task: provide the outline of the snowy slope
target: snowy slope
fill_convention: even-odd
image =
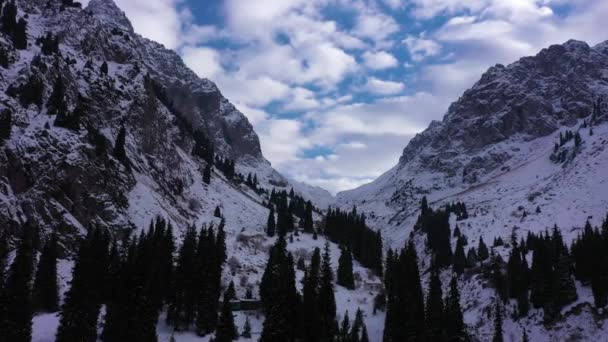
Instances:
[[[110,0],[92,0],[86,9],[60,7],[60,1],[24,0],[18,3],[20,16],[28,15],[28,47],[24,50],[13,50],[9,39],[0,34],[0,43],[12,57],[9,67],[0,71],[0,110],[11,110],[13,121],[10,137],[0,145],[0,225],[14,230],[27,220],[40,226],[43,235],[58,231],[62,245],[66,246],[65,257],[59,264],[59,276],[63,293],[70,282],[74,243],[92,225],[106,227],[118,237],[126,231],[146,229],[153,217],[160,216],[173,222],[177,243],[181,240],[187,226],[219,225],[220,219],[213,216],[215,208],[219,207],[226,223],[228,261],[224,270],[222,285],[227,286],[232,279],[237,286],[237,295],[243,297],[247,287],[251,287],[256,298],[259,283],[266,264],[269,248],[275,241],[264,234],[269,210],[262,204],[269,199],[241,183],[229,180],[214,166],[209,185],[202,180],[206,162],[191,154],[195,140],[184,124],[203,131],[212,141],[219,156],[235,160],[237,173],[256,175],[261,189],[293,190],[323,209],[333,202],[333,197],[322,189],[290,181],[277,172],[262,155],[258,138],[245,116],[224,98],[213,82],[199,78],[188,69],[177,54],[136,34],[122,11]],[[374,291],[359,286],[354,292],[338,287],[336,294],[340,316],[348,309],[352,319],[358,306],[364,311],[372,341],[380,341],[384,318],[383,314],[372,315]],[[49,115],[48,100],[59,77],[65,83],[65,96],[69,113],[80,103],[79,97],[87,98],[88,106],[77,131],[53,125],[57,115]],[[57,313],[35,316],[33,341],[53,341],[58,322]],[[7,95],[8,88],[19,88],[32,79],[40,80],[43,89],[41,104],[23,104],[19,94]],[[323,247],[326,242],[322,235],[317,241],[308,235],[301,235],[288,245],[295,256],[309,259],[314,247]],[[49,33],[58,36],[60,56],[42,54],[36,39]],[[129,162],[120,161],[113,151],[121,126],[126,128],[125,150]],[[263,317],[260,313],[250,313],[255,339],[260,334]],[[364,281],[381,281],[356,263],[355,269]],[[210,337],[200,338],[191,333],[176,335],[177,341],[207,341]],[[158,327],[159,341],[168,341],[172,332],[161,322]],[[333,267],[337,268],[338,246],[331,244]],[[245,313],[237,313],[237,326],[242,329]],[[151,81],[163,90],[163,94],[156,93]],[[108,66],[107,75],[101,71],[104,61]],[[299,280],[304,274],[298,271]]]
[[[454,102],[441,122],[434,122],[408,144],[398,164],[370,184],[337,194],[338,206],[347,207],[355,205],[367,214],[369,224],[382,231],[386,246],[399,247],[409,238],[418,215],[420,201],[425,195],[432,206],[439,207],[454,202],[465,202],[470,218],[456,223],[474,247],[481,236],[489,244],[498,236],[509,242],[513,231],[520,240],[528,231],[539,233],[558,224],[567,243],[572,242],[588,218],[595,226],[600,223],[608,211],[608,111],[604,102],[601,114],[592,122],[593,105],[597,98],[608,97],[608,42],[591,48],[582,42],[570,41],[543,50],[537,56],[524,58],[506,67],[501,65],[490,68],[475,85]],[[579,301],[564,309],[565,319],[549,327],[542,325],[542,314],[537,312],[524,321],[514,322],[508,319],[505,324],[505,341],[521,341],[521,328],[526,327],[532,341],[605,340],[606,322],[593,316],[593,300],[589,288],[579,287]],[[465,321],[481,341],[490,340],[493,329],[489,314],[495,292],[483,282],[480,275],[464,278],[462,293]],[[553,162],[554,146],[566,129],[579,134],[583,140],[579,147],[571,140],[558,149],[569,154],[564,162]],[[416,235],[418,249],[427,268],[429,261],[422,236]],[[509,249],[500,247],[496,250],[506,261]],[[586,123],[592,123],[593,135]]]

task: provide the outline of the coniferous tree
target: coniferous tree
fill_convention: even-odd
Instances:
[[[222,266],[225,260],[225,234],[223,230],[223,219],[218,228],[217,236],[211,228],[207,231],[203,229],[200,234],[196,257],[196,272],[197,276],[194,283],[195,288],[193,292],[196,297],[197,305],[196,303],[197,315],[195,324],[197,333],[202,336],[212,332],[216,327],[218,321],[217,312],[219,308],[219,300],[221,292],[221,278]],[[229,297],[234,296],[235,292],[233,288],[224,299],[230,301]]]
[[[465,255],[464,249],[463,240],[459,238],[457,242],[456,247],[454,252],[453,265],[453,269],[457,274],[461,274],[465,271],[464,270],[467,265],[467,259]]]
[[[318,299],[320,315],[320,322],[319,329],[321,336],[320,341],[325,342],[333,341],[334,338],[337,332],[336,329],[336,304],[334,295],[333,278],[333,274],[331,266],[331,260],[328,243],[326,243],[321,265],[320,280]]]
[[[67,105],[65,98],[65,86],[62,77],[58,76],[53,86],[52,92],[48,100],[47,106],[49,114],[55,114],[64,116],[68,115],[67,110],[68,110]]]
[[[493,334],[492,342],[503,342],[503,331],[502,320],[503,320],[501,307],[500,300],[497,299],[495,305],[494,331],[494,336]]]
[[[207,184],[210,184],[211,180],[211,165],[208,163],[207,163],[204,169],[203,174],[203,182]]]
[[[489,256],[488,248],[484,242],[482,237],[480,237],[479,242],[479,244],[477,250],[477,254],[479,261],[483,261],[487,259]]]
[[[321,258],[319,248],[315,248],[311,260],[310,265],[305,273],[303,284],[303,289],[302,314],[303,320],[302,324],[303,338],[304,342],[310,342],[319,341],[321,336],[319,328],[321,323],[319,298],[320,282],[320,276]]]
[[[467,253],[467,264],[470,266],[475,266],[478,260],[478,256],[475,248],[470,248]]]
[[[88,100],[81,95],[79,95],[77,104],[73,111],[69,115],[66,110],[66,112],[59,112],[56,117],[54,123],[55,126],[67,128],[72,130],[78,132],[80,128],[81,119],[85,116],[88,110]]]
[[[526,330],[524,330],[523,333],[522,338],[522,342],[529,342],[529,340]]]
[[[214,211],[214,217],[221,218],[222,216],[221,211],[219,205],[217,206],[216,207]]]
[[[450,284],[450,291],[445,302],[445,316],[447,324],[446,329],[447,335],[451,337],[453,341],[468,341],[463,320],[462,309],[460,303],[460,297],[457,280],[457,277],[452,277]]]
[[[114,157],[120,161],[125,167],[129,167],[129,161],[127,156],[125,147],[126,141],[126,130],[124,125],[122,125],[117,136],[113,152]]]
[[[360,342],[360,340],[359,333],[364,325],[363,317],[363,313],[360,308],[358,308],[355,314],[355,318],[353,322],[349,338],[351,342]]]
[[[244,324],[243,331],[241,334],[241,336],[248,339],[251,338],[251,326],[249,318],[249,316],[247,316]]]
[[[196,264],[197,242],[197,235],[194,227],[190,227],[186,232],[184,239],[180,248],[175,271],[173,291],[167,312],[167,323],[175,328],[179,332],[186,329],[194,322],[195,310],[196,285],[194,276],[197,272]]]
[[[215,337],[215,342],[229,342],[234,340],[238,338],[238,333],[235,324],[230,302],[230,297],[224,296],[221,312],[219,320]]]
[[[305,232],[309,233],[313,233],[314,228],[313,225],[313,216],[312,211],[313,213],[313,206],[312,204],[309,200],[306,204],[306,209],[303,220],[303,227]]]
[[[236,292],[234,284],[235,283],[231,280],[227,289],[224,294],[224,300],[229,300],[227,301],[235,300],[236,298]]]
[[[104,61],[101,66],[100,69],[100,73],[103,75],[107,75],[108,73],[108,65],[106,61]]]
[[[271,248],[268,263],[262,278],[260,286],[260,293],[266,318],[263,324],[263,328],[260,340],[262,342],[289,342],[294,341],[296,337],[297,309],[299,305],[299,300],[295,285],[295,272],[293,268],[293,259],[290,253],[287,252],[285,239],[280,237],[275,245]]]
[[[8,35],[13,36],[16,29],[17,23],[17,7],[14,0],[10,0],[12,1],[7,2],[2,11],[2,15],[0,18],[0,24],[1,24],[0,28],[1,32],[2,32]]]
[[[22,228],[22,236],[16,251],[15,257],[8,271],[5,283],[0,296],[0,330],[2,333],[2,341],[11,342],[27,342],[31,341],[32,335],[32,321],[33,313],[31,299],[31,283],[34,265],[34,250],[33,246],[34,234],[34,228],[26,223]]]
[[[363,324],[361,335],[360,342],[369,342],[369,339],[366,326],[364,325]]]
[[[44,246],[40,256],[35,278],[33,289],[33,307],[36,312],[54,312],[59,310],[59,290],[57,280],[57,262],[58,252],[57,237],[54,233]]]
[[[439,276],[439,271],[437,267],[433,266],[432,267],[429,286],[426,303],[426,310],[425,315],[428,332],[428,336],[431,340],[438,341],[444,333],[443,328],[444,308],[442,286]]]
[[[276,225],[275,220],[274,206],[271,206],[267,222],[266,232],[269,237],[273,237],[275,234]]]
[[[3,141],[8,139],[10,136],[12,128],[12,124],[13,118],[12,111],[7,108],[7,109],[2,110],[0,113],[0,145],[2,145]]]
[[[351,338],[350,331],[351,329],[349,319],[348,311],[345,311],[344,316],[342,322],[340,326],[339,333],[336,340],[338,342],[350,342],[350,336]]]
[[[61,309],[60,322],[56,337],[56,342],[67,342],[74,341],[93,342],[97,340],[97,325],[103,291],[102,283],[106,276],[107,269],[109,237],[99,229],[92,228],[80,246],[72,273],[72,280]]]
[[[339,260],[337,275],[337,284],[351,290],[355,288],[353,272],[352,255],[348,247],[345,246],[341,248],[341,254]]]
[[[426,330],[424,301],[420,279],[419,269],[417,263],[417,254],[413,242],[410,240],[408,244],[401,254],[394,257],[390,262],[387,262],[387,269],[385,281],[388,297],[385,323],[383,339],[386,342],[416,340],[423,338]]]
[[[13,42],[15,49],[22,50],[27,49],[27,21],[23,18],[21,18],[17,21],[13,35]]]
[[[339,210],[330,208],[325,219],[325,234],[330,240],[339,244],[349,246],[354,258],[358,261],[365,267],[372,269],[378,275],[382,275],[383,271],[382,242],[382,238],[380,232],[375,232],[367,226],[365,216],[358,214],[355,207],[350,213]]]

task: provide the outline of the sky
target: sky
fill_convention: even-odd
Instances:
[[[196,73],[215,82],[223,94],[246,115],[260,137],[263,153],[280,172],[294,179],[323,187],[333,193],[352,188],[371,181],[395,165],[409,140],[434,120],[441,120],[451,102],[476,81],[487,68],[498,63],[509,64],[524,56],[536,54],[542,48],[572,39],[583,40],[593,45],[608,39],[604,22],[608,14],[608,1],[588,0],[223,0],[115,0],[131,20],[136,32],[176,50]]]

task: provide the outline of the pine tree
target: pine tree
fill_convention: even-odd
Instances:
[[[108,65],[106,61],[104,61],[101,66],[100,69],[100,73],[103,75],[107,75],[108,73]]]
[[[306,271],[303,282],[303,288],[302,317],[304,318],[302,324],[303,337],[304,341],[309,342],[320,341],[320,334],[319,327],[321,323],[320,312],[319,294],[321,257],[319,248],[316,247],[312,255],[310,265]]]
[[[360,342],[359,333],[364,325],[363,317],[363,313],[359,307],[356,312],[354,321],[353,322],[350,334],[349,339],[352,342]]]
[[[97,323],[100,310],[103,291],[102,283],[106,276],[108,259],[108,247],[109,237],[99,229],[91,228],[85,240],[81,243],[72,273],[72,279],[70,288],[66,294],[61,310],[61,316],[55,342],[67,342],[74,341],[93,342],[97,340]]]
[[[128,168],[130,164],[129,165],[129,160],[127,156],[125,147],[126,141],[126,130],[124,125],[121,127],[117,136],[113,152],[114,157],[120,161],[124,166]]]
[[[44,247],[41,253],[37,269],[33,289],[33,307],[36,312],[56,312],[59,308],[59,290],[57,280],[57,260],[58,254],[57,237],[54,233]]]
[[[230,297],[224,296],[221,312],[215,338],[216,342],[229,342],[237,339],[238,333],[234,323],[234,319],[231,307],[230,301]]]
[[[360,342],[369,342],[369,339],[366,326],[364,325],[363,324],[361,335]]]
[[[211,165],[208,163],[207,163],[204,169],[203,175],[203,179],[204,183],[209,184],[210,184],[211,180]]]
[[[216,207],[214,211],[214,217],[219,218],[223,217],[222,216],[221,211],[219,205],[217,206]]]
[[[522,342],[529,342],[529,340],[526,330],[524,330],[523,333],[522,338]]]
[[[12,115],[12,111],[8,108],[3,110],[0,113],[0,146],[2,145],[3,141],[9,139],[11,134],[13,117]]]
[[[266,318],[263,324],[263,328],[260,340],[262,342],[291,342],[295,340],[297,319],[297,308],[299,305],[299,300],[295,285],[295,272],[293,268],[293,259],[291,255],[286,249],[286,243],[284,239],[280,237],[270,251],[267,267],[264,272],[260,286],[260,293]]]
[[[314,228],[313,225],[313,206],[311,202],[307,200],[306,207],[306,208],[303,221],[303,227],[305,232],[309,233],[313,233]]]
[[[442,285],[439,276],[439,271],[437,267],[432,266],[429,286],[426,304],[426,322],[430,340],[439,340],[443,333],[444,304],[443,301]]]
[[[249,318],[249,316],[247,316],[244,324],[243,331],[241,334],[241,336],[248,339],[251,338],[251,326]]]
[[[22,227],[23,234],[17,248],[15,257],[8,271],[4,287],[0,295],[0,330],[2,334],[3,341],[12,342],[27,342],[31,341],[32,335],[32,321],[33,313],[31,299],[31,281],[34,265],[34,252],[33,248],[34,228],[27,224]]]
[[[20,18],[17,23],[13,35],[13,42],[15,49],[22,50],[28,49],[27,48],[27,22],[24,18]]]
[[[351,290],[355,288],[353,272],[352,255],[348,247],[342,247],[339,262],[337,276],[337,284]]]
[[[197,274],[196,264],[197,242],[197,235],[194,227],[190,227],[186,232],[184,239],[180,248],[174,277],[175,277],[173,289],[167,315],[167,323],[172,326],[178,331],[184,330],[193,323],[195,314],[195,296],[197,284],[195,284],[194,275]]]
[[[387,269],[385,281],[388,294],[388,298],[384,331],[384,342],[405,341],[410,339],[417,340],[423,338],[426,330],[424,297],[421,284],[416,249],[411,239],[401,254],[392,258],[391,263],[387,262]]]
[[[447,324],[446,331],[448,336],[452,337],[452,340],[457,341],[466,341],[467,337],[463,320],[462,309],[460,303],[460,297],[457,280],[457,277],[452,277],[450,284],[450,291],[446,299],[445,306],[445,316]]]
[[[2,15],[0,18],[0,22],[1,26],[0,28],[1,32],[11,36],[13,35],[16,29],[17,21],[16,17],[17,15],[17,7],[14,0],[10,0],[4,7],[2,11]]]
[[[453,269],[457,274],[461,274],[465,271],[464,270],[467,265],[467,259],[465,255],[464,249],[463,240],[459,238],[457,242],[456,247],[454,252],[453,265]]]
[[[351,330],[349,319],[348,311],[345,311],[343,319],[340,328],[339,334],[337,338],[337,342],[350,342],[350,328]]]
[[[271,206],[270,211],[268,217],[266,230],[267,234],[269,237],[273,237],[275,235],[275,231],[276,227],[275,220],[274,206]]]
[[[65,86],[62,77],[58,76],[55,82],[50,96],[47,105],[49,114],[55,114],[64,116],[68,115],[67,110],[68,110],[67,105],[65,98]]]
[[[494,336],[493,334],[492,342],[502,342],[503,340],[503,333],[502,320],[503,320],[501,307],[500,300],[497,299],[495,305],[494,331]]]
[[[322,259],[318,299],[320,314],[320,322],[319,329],[321,336],[320,342],[332,341],[336,333],[336,305],[332,280],[333,280],[333,275],[331,265],[331,259],[329,249],[329,243],[326,243]]]
[[[236,291],[235,289],[234,282],[231,280],[227,289],[224,294],[224,300],[226,300],[231,301],[236,299]]]
[[[479,242],[479,244],[477,250],[477,254],[479,261],[483,261],[487,259],[489,256],[488,248],[484,242],[482,237],[480,237]]]

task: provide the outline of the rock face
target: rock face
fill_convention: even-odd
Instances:
[[[357,189],[339,194],[339,200],[344,204],[363,204],[363,199],[371,210],[374,198],[386,208],[371,211],[385,210],[392,215],[417,202],[423,194],[429,194],[438,190],[458,192],[486,181],[516,162],[525,160],[527,152],[513,143],[528,142],[554,134],[561,129],[576,129],[584,121],[590,122],[594,105],[598,99],[608,95],[608,41],[591,48],[584,42],[571,40],[561,45],[554,45],[540,51],[536,56],[523,58],[508,66],[496,65],[483,74],[480,79],[455,102],[451,104],[442,121],[433,121],[427,129],[413,138],[405,148],[396,167],[374,182]],[[596,124],[604,118],[598,118]]]
[[[195,131],[203,132],[215,147],[216,155],[235,160],[237,172],[256,174],[261,185],[269,189],[275,186],[289,188],[289,182],[271,167],[262,154],[258,137],[246,117],[225,98],[213,82],[200,78],[186,66],[176,53],[135,33],[128,19],[112,0],[92,0],[86,9],[62,6],[60,1],[24,0],[19,2],[19,17],[27,16],[28,47],[24,50],[15,50],[9,35],[0,34],[0,44],[9,62],[0,74],[0,113],[10,113],[9,136],[0,143],[0,225],[13,229],[28,220],[48,229],[58,229],[76,235],[89,225],[109,226],[118,230],[139,227],[153,215],[160,214],[180,223],[192,223],[213,205],[209,191],[219,191],[201,183],[201,173],[204,163],[191,155]],[[77,127],[56,124],[57,112],[52,105],[57,83],[61,81],[66,107],[64,116],[77,117]],[[127,161],[119,160],[114,152],[117,136],[123,126],[126,132],[125,147]],[[214,170],[214,178],[231,186],[219,171]],[[57,51],[47,51],[49,47],[55,38],[59,41]],[[50,44],[41,38],[51,36]]]

